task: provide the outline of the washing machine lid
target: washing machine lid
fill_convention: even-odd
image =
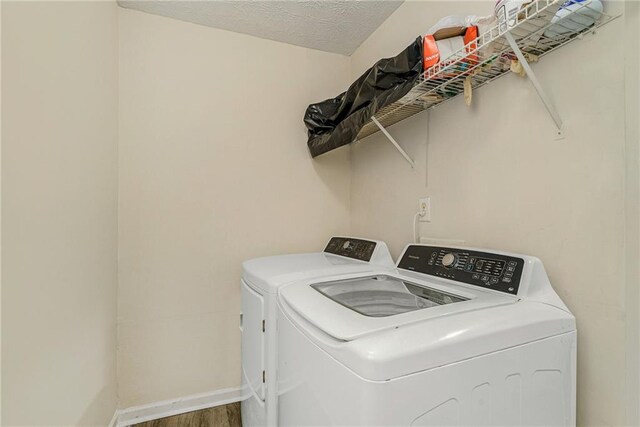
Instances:
[[[362,274],[348,275],[304,282],[296,282],[281,289],[279,295],[283,303],[317,328],[334,338],[345,341],[349,341],[385,330],[443,316],[505,304],[515,303],[516,299],[510,296],[496,294],[480,290],[476,291],[447,285],[437,281],[426,282],[403,276],[397,273],[380,275]]]
[[[339,304],[365,316],[372,317],[387,317],[409,312],[464,301],[468,298],[438,290],[416,285],[405,280],[385,275],[368,277],[358,277],[351,279],[317,283],[310,286]]]

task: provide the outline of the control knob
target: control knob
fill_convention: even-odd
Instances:
[[[455,254],[451,253],[446,253],[442,259],[442,265],[445,267],[449,268],[454,266],[457,260],[457,258]]]

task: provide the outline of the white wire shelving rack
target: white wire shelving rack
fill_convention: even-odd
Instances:
[[[418,113],[464,94],[465,81],[474,90],[498,78],[510,73],[513,60],[518,60],[553,120],[558,130],[558,134],[562,136],[562,120],[531,68],[530,63],[576,39],[581,39],[585,33],[595,33],[596,29],[621,16],[603,13],[593,25],[585,27],[582,19],[592,15],[593,2],[585,1],[571,14],[554,22],[552,20],[565,0],[534,0],[518,12],[517,16],[505,19],[447,58],[423,72],[415,86],[401,99],[381,109],[366,123],[357,136],[356,142],[380,131],[389,139],[412,167],[415,163],[389,133],[387,128]]]

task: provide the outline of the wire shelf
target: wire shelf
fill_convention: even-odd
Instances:
[[[510,72],[512,61],[517,58],[507,39],[507,32],[511,35],[528,62],[536,62],[539,58],[576,39],[582,38],[583,33],[592,32],[620,16],[602,13],[596,24],[586,27],[581,20],[600,12],[593,9],[593,2],[585,1],[572,13],[559,20],[551,22],[564,0],[535,0],[510,19],[506,18],[452,55],[425,71],[410,92],[399,100],[379,110],[375,116],[378,122],[386,128],[427,109],[432,108],[464,93],[465,80],[469,79],[472,91]],[[356,142],[380,131],[380,127],[371,119],[359,132]]]

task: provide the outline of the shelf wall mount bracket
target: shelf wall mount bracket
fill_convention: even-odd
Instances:
[[[563,123],[561,118],[547,94],[540,83],[513,36],[510,32],[506,32],[505,37],[514,53],[524,69],[528,78],[534,87],[538,95],[554,122],[557,128],[557,134],[559,138],[563,138]]]
[[[376,124],[376,125],[380,130],[394,146],[409,164],[413,168],[416,166],[414,161],[399,144],[391,135],[386,129],[377,119],[374,115],[371,118],[372,122]]]

